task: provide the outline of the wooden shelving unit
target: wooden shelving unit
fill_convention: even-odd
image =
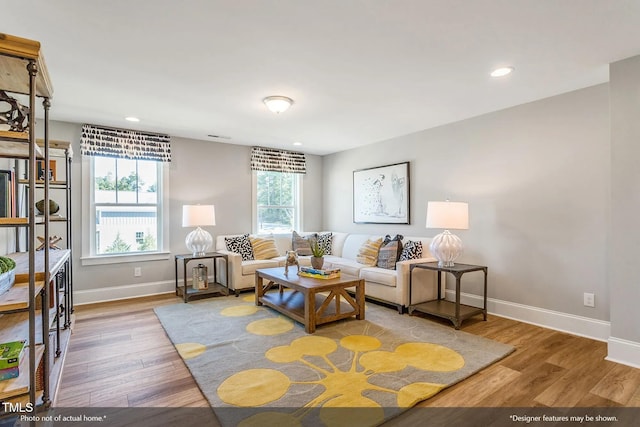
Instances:
[[[35,195],[38,188],[43,189],[45,205],[49,204],[49,190],[59,185],[70,192],[69,183],[52,183],[47,175],[43,181],[36,181],[36,160],[43,160],[48,165],[50,155],[61,153],[67,159],[70,151],[70,144],[63,141],[50,141],[48,125],[50,102],[53,90],[39,42],[0,33],[0,90],[5,91],[8,96],[26,95],[28,108],[27,123],[19,124],[8,130],[0,130],[0,157],[18,161],[25,165],[25,180],[13,184],[26,189],[26,208],[22,218],[0,218],[0,227],[15,227],[16,239],[19,233],[26,233],[27,251],[8,255],[16,261],[16,284],[7,292],[0,296],[0,342],[27,340],[27,350],[20,366],[20,374],[18,378],[0,381],[0,401],[27,403],[47,407],[52,403],[52,392],[57,386],[67,344],[69,340],[70,329],[65,327],[71,324],[69,306],[70,250],[50,250],[47,244],[43,251],[37,251],[34,242],[37,227],[44,225],[44,240],[49,241],[49,223],[53,220],[67,220],[54,218],[49,215],[37,216],[35,210]],[[44,119],[37,120],[44,128],[44,139],[38,140],[35,136],[36,115],[41,116],[38,112],[37,98],[41,99]],[[61,292],[66,303],[61,304]],[[60,279],[64,286],[57,285]],[[59,324],[64,318],[64,327]],[[0,405],[0,414],[5,409]]]

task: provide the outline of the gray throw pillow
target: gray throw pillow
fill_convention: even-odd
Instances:
[[[299,235],[296,231],[293,231],[292,236],[292,249],[297,252],[298,256],[308,256],[312,255],[311,249],[310,242],[309,238],[315,238],[316,236],[315,234],[304,236]]]
[[[396,235],[393,239],[387,234],[379,250],[377,263],[377,267],[382,268],[396,270],[396,264],[402,252],[403,247],[402,244],[403,235]]]

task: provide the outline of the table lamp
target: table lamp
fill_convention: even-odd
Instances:
[[[201,226],[215,226],[215,210],[214,205],[184,205],[183,210],[182,227],[198,227],[188,234],[185,240],[186,246],[192,252],[193,256],[203,256],[213,244],[213,239],[211,234],[201,228]]]
[[[430,244],[430,250],[433,255],[438,261],[438,267],[454,267],[454,260],[463,252],[463,247],[461,239],[449,231],[449,229],[469,229],[468,203],[464,202],[436,201],[429,201],[427,208],[426,227],[444,229],[444,231],[433,238]]]

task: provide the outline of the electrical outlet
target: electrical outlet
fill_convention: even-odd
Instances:
[[[134,270],[134,277],[140,277],[142,275],[141,270],[141,268],[139,267],[135,267]]]
[[[595,307],[595,295],[592,293],[584,293],[584,306],[591,307]]]

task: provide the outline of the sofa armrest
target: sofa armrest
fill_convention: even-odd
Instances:
[[[229,277],[226,277],[226,269],[224,265],[224,261],[220,258],[215,261],[219,263],[217,266],[220,275],[222,279],[222,283],[228,286],[232,290],[236,290],[235,284],[240,282],[242,274],[242,257],[240,254],[226,250],[217,250],[216,252],[227,255]]]
[[[409,281],[410,266],[414,264],[430,262],[436,262],[437,258],[429,257],[396,262],[398,292],[402,292],[402,300],[406,306],[438,298],[437,297],[437,272],[432,270],[420,269],[414,269],[411,293],[411,297],[412,301],[409,301],[409,289],[410,279]],[[441,288],[442,294],[444,297],[445,283],[446,274],[441,274]]]

